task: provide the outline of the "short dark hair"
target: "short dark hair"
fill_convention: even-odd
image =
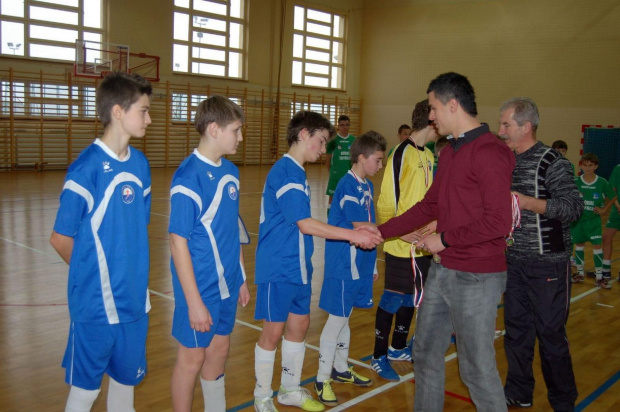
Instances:
[[[599,163],[599,159],[597,155],[593,153],[587,153],[583,154],[580,160],[580,163],[587,161],[588,161],[596,165],[600,164]]]
[[[351,163],[357,163],[360,154],[367,158],[377,151],[386,151],[387,145],[386,139],[379,133],[373,130],[370,130],[354,140],[350,148],[351,156]]]
[[[118,104],[125,112],[143,95],[151,96],[152,92],[152,86],[148,81],[138,74],[129,74],[125,72],[116,71],[106,75],[98,87],[96,94],[96,107],[99,118],[104,128],[108,126],[112,119],[111,109]]]
[[[449,72],[440,75],[430,82],[427,93],[433,92],[438,100],[443,104],[447,104],[451,99],[455,99],[464,110],[467,113],[472,116],[477,116],[477,109],[475,99],[475,92],[467,77],[457,73]]]
[[[303,129],[307,129],[311,136],[318,130],[328,130],[329,134],[329,138],[333,137],[336,133],[335,129],[328,119],[319,113],[310,111],[301,111],[296,113],[290,121],[287,127],[287,142],[289,147],[290,147],[299,140],[299,134]]]
[[[429,122],[429,115],[430,111],[429,100],[425,99],[426,100],[421,101],[416,104],[412,113],[412,130],[417,131],[415,132],[422,130],[428,126]]]
[[[399,128],[398,130],[398,134],[400,134],[403,130],[407,129],[411,129],[411,127],[410,126],[406,124],[402,124]]]
[[[349,121],[350,123],[350,118],[346,115],[340,115],[338,119],[337,123],[340,123],[342,121]]]
[[[557,150],[558,149],[563,149],[568,150],[568,147],[566,142],[562,140],[557,140],[552,143],[552,148]]]
[[[233,122],[238,121],[244,122],[244,113],[240,106],[231,100],[223,96],[218,95],[214,95],[200,102],[197,108],[194,120],[196,129],[202,137],[210,123],[216,123],[219,127],[223,128]]]

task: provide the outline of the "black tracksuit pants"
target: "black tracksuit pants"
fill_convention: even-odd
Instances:
[[[548,390],[548,400],[555,411],[573,411],[577,393],[565,325],[569,314],[571,282],[570,264],[568,260],[558,263],[548,263],[537,261],[508,259],[508,265],[506,290],[504,296],[504,310],[506,334],[504,340],[504,346],[508,364],[505,392],[506,396],[523,402],[533,401],[534,379],[532,366],[536,337],[539,341],[539,348],[543,376]]]

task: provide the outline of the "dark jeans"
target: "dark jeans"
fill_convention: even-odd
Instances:
[[[507,397],[526,402],[532,401],[535,382],[532,365],[536,337],[539,341],[539,349],[543,376],[548,390],[548,400],[555,411],[573,411],[577,393],[565,325],[568,318],[571,286],[569,261],[554,263],[508,260],[508,277],[504,300],[505,306],[504,310],[506,334],[504,338],[504,344],[508,365],[508,371],[504,390]]]

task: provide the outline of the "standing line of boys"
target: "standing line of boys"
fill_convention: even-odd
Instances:
[[[310,217],[310,189],[303,165],[319,160],[335,130],[328,120],[318,113],[303,110],[292,117],[287,129],[288,153],[274,164],[267,177],[262,196],[255,280],[257,287],[255,318],[264,322],[255,350],[255,410],[277,412],[271,396],[277,344],[282,340],[282,370],[278,402],[315,412],[338,403],[331,383],[371,386],[372,380],[355,372],[347,363],[350,340],[349,318],[354,307],[372,308],[372,284],[377,278],[376,247],[386,237],[409,234],[402,239],[438,255],[431,280],[448,272],[483,270],[473,275],[498,284],[483,299],[488,303],[480,333],[473,334],[460,323],[441,318],[441,330],[447,336],[454,326],[479,346],[488,347],[494,305],[505,286],[505,262],[485,263],[469,249],[472,241],[488,246],[490,253],[499,250],[498,235],[504,236],[504,202],[491,203],[490,191],[506,190],[504,175],[471,173],[478,179],[484,176],[488,184],[471,187],[486,196],[481,209],[501,225],[488,233],[459,226],[440,204],[455,197],[432,186],[432,196],[416,195],[417,206],[393,204],[395,218],[376,229],[373,185],[367,178],[381,169],[387,142],[378,132],[367,132],[347,147],[353,164],[336,186],[327,224]],[[70,388],[66,411],[89,411],[97,397],[104,372],[110,376],[108,411],[133,410],[134,388],[146,375],[146,339],[150,306],[148,294],[149,251],[147,227],[150,213],[150,168],[145,155],[128,145],[131,137],[142,137],[151,121],[149,114],[151,85],[140,76],[114,72],[104,79],[97,90],[97,111],[105,130],[102,136],[82,152],[67,173],[50,242],[69,266],[68,297],[71,322],[63,365]],[[239,169],[222,156],[236,153],[244,120],[243,109],[225,97],[213,96],[199,104],[194,122],[201,139],[197,148],[180,165],[171,183],[170,248],[175,302],[172,335],[180,344],[171,384],[174,411],[191,411],[196,376],[200,376],[206,410],[224,411],[226,407],[224,371],[238,303],[245,306],[250,300],[245,273],[239,221]],[[418,103],[413,114],[415,152],[423,172],[424,188],[431,187],[433,158],[423,146],[440,132],[452,135],[447,168],[461,150],[474,157],[477,151],[493,151],[503,171],[512,172],[514,163],[490,137],[487,126],[477,123],[473,88],[462,75],[447,72],[430,83],[428,100]],[[609,182],[594,174],[599,160],[588,153],[580,162],[584,175],[574,179],[585,199],[586,212],[572,227],[574,243],[603,244],[604,258],[596,260],[596,285],[608,289],[612,238],[620,227],[620,205],[617,198],[620,182],[620,166],[615,167]],[[315,387],[319,401],[300,385],[310,313],[313,236],[326,238],[325,274],[319,306],[330,313],[320,339],[319,367]],[[482,388],[465,374],[464,379],[478,408],[502,410],[506,404],[498,401],[497,370],[483,355],[468,353],[474,343],[463,341],[460,360],[485,373],[491,387]],[[427,379],[442,388],[442,373],[425,376],[440,348],[431,349],[438,323],[429,324],[434,317],[422,315],[422,345],[414,351],[421,359],[418,384]],[[379,326],[385,344],[393,315],[408,307],[403,328],[410,325],[414,307],[403,303],[412,291],[395,288],[392,294],[386,268],[386,289],[378,310],[392,315]],[[430,289],[440,299],[423,306],[429,312],[446,293],[457,301],[470,283],[466,278],[460,290],[448,285],[450,276]],[[436,409],[442,405],[439,392],[425,389],[416,396],[416,406]],[[393,360],[411,359],[410,348],[400,341],[399,348],[390,348]],[[393,169],[397,154],[399,165],[410,141],[401,143],[387,164]],[[599,217],[614,205],[603,236]],[[386,366],[373,366],[379,376],[389,379]],[[397,194],[402,172],[391,176]],[[348,130],[349,118],[339,118],[339,128]],[[455,176],[442,171],[446,185]],[[447,306],[454,318],[462,310]],[[438,222],[411,233],[439,216]],[[584,275],[580,264],[576,282]]]

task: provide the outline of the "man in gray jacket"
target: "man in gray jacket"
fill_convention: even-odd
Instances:
[[[554,411],[573,411],[577,393],[565,325],[569,314],[571,278],[570,257],[572,249],[569,224],[581,215],[584,205],[574,181],[570,162],[556,151],[536,140],[536,131],[539,121],[537,105],[529,98],[515,98],[505,102],[500,109],[500,128],[498,133],[516,154],[516,165],[512,177],[512,191],[518,199],[518,206],[521,213],[520,227],[515,228],[506,253],[508,266],[506,290],[504,296],[504,310],[506,333],[504,344],[508,365],[508,371],[504,390],[508,406],[531,407],[533,403],[534,379],[532,365],[536,337],[538,337],[542,370],[548,392],[548,399]]]

